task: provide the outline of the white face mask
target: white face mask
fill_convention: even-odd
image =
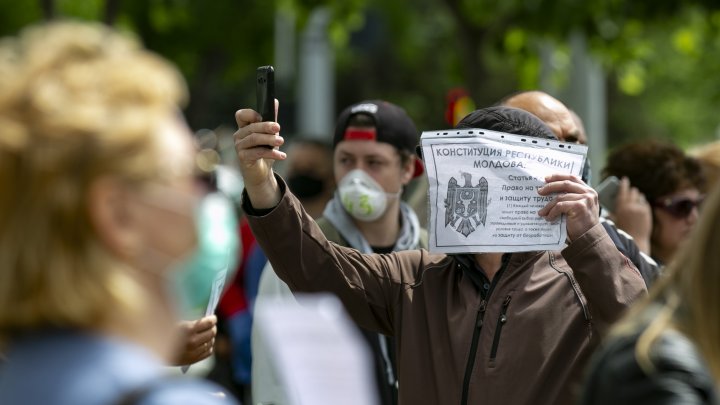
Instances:
[[[401,193],[386,193],[381,186],[369,175],[360,169],[356,169],[349,172],[341,181],[338,187],[338,191],[342,205],[349,214],[360,221],[368,222],[373,221],[381,217],[384,213],[387,207],[387,202],[388,198],[398,198]]]

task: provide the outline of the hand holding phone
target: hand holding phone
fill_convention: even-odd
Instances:
[[[615,206],[620,183],[619,179],[615,176],[610,176],[595,188],[598,194],[598,198],[601,206],[612,213],[615,209]]]
[[[604,202],[608,205],[610,212],[610,217],[617,227],[633,237],[635,243],[642,252],[650,255],[651,239],[653,222],[652,215],[652,208],[641,191],[631,185],[629,179],[625,177],[618,181],[614,180],[608,180],[609,184],[603,188],[602,194],[598,186],[599,200],[612,198],[611,202]]]

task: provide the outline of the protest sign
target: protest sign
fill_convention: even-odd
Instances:
[[[565,215],[553,222],[548,222],[536,213],[555,197],[540,196],[536,190],[545,184],[545,176],[559,173],[580,176],[587,153],[587,146],[531,137],[478,129],[448,130],[422,132],[421,143],[429,184],[430,230],[430,250],[434,252],[453,253],[510,252],[562,249],[566,238]]]

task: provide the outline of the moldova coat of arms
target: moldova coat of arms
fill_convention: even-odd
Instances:
[[[451,177],[448,183],[447,197],[444,202],[446,211],[445,220],[445,226],[451,225],[458,232],[462,234],[466,237],[471,233],[481,224],[485,226],[487,211],[487,207],[490,202],[488,199],[488,181],[482,176],[475,187],[472,184],[472,175],[469,173],[460,173],[464,179],[464,185],[460,186],[455,178]]]

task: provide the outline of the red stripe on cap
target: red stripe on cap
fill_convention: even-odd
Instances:
[[[346,140],[371,140],[376,141],[377,137],[376,128],[366,128],[352,127],[348,127],[345,131],[343,139]]]

